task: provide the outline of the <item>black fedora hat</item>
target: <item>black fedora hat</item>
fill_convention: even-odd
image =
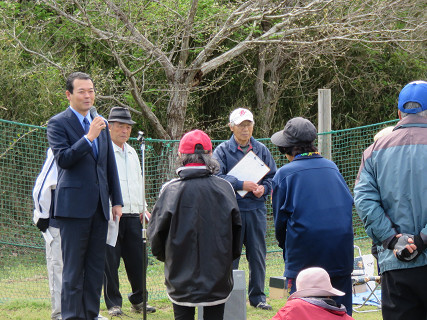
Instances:
[[[124,107],[113,107],[110,112],[108,119],[108,122],[119,122],[128,124],[133,125],[136,123],[131,118],[130,110]]]

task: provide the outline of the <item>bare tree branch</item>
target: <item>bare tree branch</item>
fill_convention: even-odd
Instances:
[[[121,107],[127,108],[133,112],[137,114],[142,114],[142,112],[135,109],[126,104],[121,102],[120,100],[113,96],[109,96],[99,95],[99,93],[96,97],[97,99],[107,101],[112,101],[117,105]]]
[[[39,57],[57,68],[64,74],[64,70],[61,66],[57,64],[53,61],[47,57],[47,56],[33,50],[31,50],[24,45],[16,35],[15,30],[14,31],[12,37],[17,42],[19,46],[27,52],[31,54],[35,55]]]
[[[168,79],[172,79],[175,68],[163,52],[159,48],[154,45],[144,36],[139,32],[135,26],[128,18],[113,2],[109,0],[105,0],[105,2],[116,14],[120,20],[124,23],[128,30],[132,33],[135,38],[149,53],[153,54],[162,65],[166,74]]]
[[[182,39],[182,43],[181,48],[179,62],[179,68],[181,69],[185,68],[187,60],[188,60],[189,52],[189,48],[190,34],[192,29],[194,25],[194,20],[197,9],[198,4],[198,0],[192,0],[191,3],[190,9],[188,13],[188,16],[185,22],[184,27]]]
[[[68,20],[95,43],[105,46],[108,56],[112,56],[127,79],[128,87],[125,91],[129,92],[159,137],[179,138],[183,132],[189,98],[206,75],[231,62],[254,48],[266,46],[269,51],[259,55],[259,59],[271,59],[260,64],[258,89],[260,93],[266,84],[274,85],[261,78],[268,74],[280,82],[277,74],[273,74],[272,64],[279,68],[284,61],[274,60],[288,53],[297,52],[303,62],[312,55],[333,54],[339,55],[347,46],[355,43],[370,46],[392,43],[398,46],[407,47],[425,43],[427,39],[425,12],[421,12],[426,0],[396,0],[392,1],[376,0],[266,0],[229,1],[226,5],[218,4],[208,12],[200,12],[200,0],[192,0],[180,6],[179,1],[173,8],[158,0],[151,1],[147,4],[134,0],[123,2],[112,0],[37,0],[52,10],[56,16]],[[31,48],[22,35],[14,34],[13,38],[22,49],[40,58],[64,72],[65,68],[51,54],[48,40],[40,49]],[[167,123],[161,125],[162,114],[153,111],[146,101],[146,86],[169,95],[166,111]],[[270,100],[273,105],[280,95],[280,88],[272,88],[271,92],[264,92],[263,100]],[[148,83],[145,79],[146,73],[159,80],[155,83]],[[45,24],[55,24],[53,17]],[[161,99],[157,96],[152,99],[157,103]],[[150,7],[148,13],[144,6]],[[223,77],[223,72],[217,72]],[[335,50],[328,49],[336,46]]]
[[[141,97],[135,77],[131,72],[126,66],[124,62],[121,58],[119,54],[115,51],[112,45],[110,43],[112,52],[121,69],[123,70],[129,81],[131,86],[130,90],[132,95],[136,102],[141,108],[144,114],[148,119],[159,136],[165,139],[170,139],[170,137],[163,127],[158,119],[149,106],[145,102],[143,98]]]

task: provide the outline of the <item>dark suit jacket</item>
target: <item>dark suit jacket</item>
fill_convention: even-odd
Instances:
[[[69,107],[65,110],[50,119],[47,126],[47,133],[49,144],[53,151],[58,168],[58,180],[55,197],[55,216],[74,218],[89,218],[95,212],[100,197],[105,218],[109,221],[109,199],[112,206],[123,205],[119,180],[113,148],[108,128],[102,131],[98,137],[98,156],[96,161],[91,147],[84,137],[84,130],[77,117]]]

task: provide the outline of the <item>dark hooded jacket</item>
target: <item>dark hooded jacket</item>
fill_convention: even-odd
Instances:
[[[207,306],[225,303],[233,287],[232,270],[232,261],[241,255],[239,247],[241,228],[241,218],[234,191],[230,183],[223,179],[212,175],[204,166],[194,167],[180,167],[177,171],[180,178],[170,181],[163,187],[159,198],[154,207],[148,227],[148,235],[153,255],[159,260],[164,262],[165,282],[170,300],[176,304],[186,306]]]

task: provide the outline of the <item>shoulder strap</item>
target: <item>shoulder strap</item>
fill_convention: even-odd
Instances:
[[[417,124],[413,123],[411,124],[404,124],[397,126],[393,129],[393,131],[401,128],[416,127],[427,127],[427,124],[421,123]]]

